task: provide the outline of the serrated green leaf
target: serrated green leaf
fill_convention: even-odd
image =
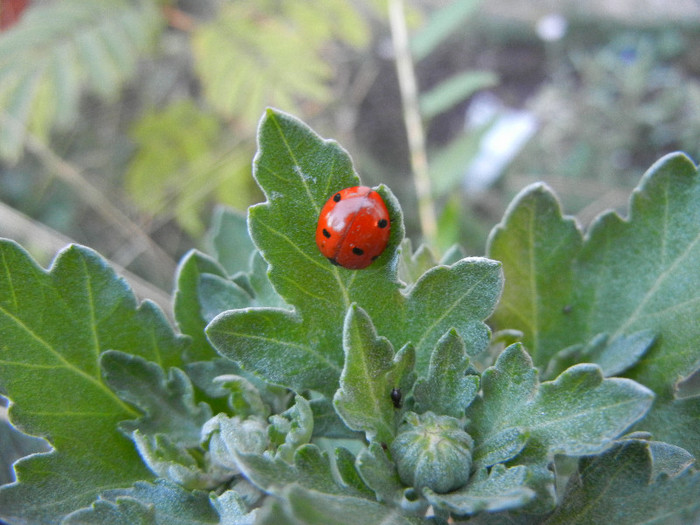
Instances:
[[[219,515],[212,505],[207,493],[199,491],[189,492],[176,484],[163,480],[157,480],[153,483],[136,482],[132,488],[109,490],[105,491],[91,507],[79,510],[66,517],[62,523],[69,525],[122,525],[126,524],[161,525],[183,525],[220,524]]]
[[[402,242],[399,249],[399,257],[397,275],[402,282],[409,286],[413,285],[425,272],[438,264],[433,254],[425,244],[421,244],[414,253],[412,249],[412,243],[410,238],[405,238]]]
[[[630,199],[629,219],[624,220],[614,213],[603,214],[590,228],[585,243],[571,219],[562,218],[558,205],[549,191],[540,186],[525,191],[509,209],[503,222],[491,235],[488,251],[490,256],[503,260],[507,286],[493,321],[499,326],[521,329],[537,366],[545,366],[552,355],[562,349],[589,341],[599,333],[608,333],[611,340],[648,329],[659,338],[637,365],[625,374],[653,389],[658,394],[654,407],[638,428],[652,431],[657,438],[686,448],[696,455],[700,454],[700,399],[674,400],[671,396],[674,380],[690,373],[700,360],[700,348],[696,343],[700,335],[700,304],[697,291],[700,280],[700,241],[700,179],[696,166],[684,154],[671,154],[661,159],[649,169]]]
[[[401,366],[401,361],[413,362],[412,352],[403,352],[395,355],[390,343],[384,338],[378,338],[370,319],[362,309],[353,304],[349,310],[345,321],[343,343],[346,354],[345,365],[340,380],[340,387],[334,397],[334,405],[339,415],[350,429],[365,432],[368,441],[392,442],[397,426],[396,410],[391,397],[392,389],[399,385],[400,378],[395,382],[389,379],[392,370]]]
[[[103,379],[119,398],[142,411],[144,415],[136,420],[120,422],[119,428],[128,435],[135,430],[148,435],[165,435],[174,442],[187,447],[194,447],[199,443],[201,426],[213,416],[210,407],[204,402],[195,403],[193,389],[188,377],[179,368],[170,368],[167,375],[159,366],[140,357],[116,351],[107,351],[100,357]]]
[[[430,364],[427,377],[417,381],[413,392],[416,404],[416,411],[420,413],[430,411],[440,415],[446,415],[458,418],[463,417],[465,409],[475,398],[479,388],[479,376],[466,374],[469,362],[463,342],[455,330],[451,330],[439,340],[431,357]]]
[[[244,500],[235,490],[228,490],[220,495],[210,494],[211,503],[218,513],[220,518],[219,525],[252,525],[257,522],[258,508],[249,512]]]
[[[313,414],[309,402],[301,396],[297,395],[295,398],[295,404],[281,415],[274,415],[269,418],[270,426],[267,433],[271,436],[271,441],[275,442],[274,433],[281,434],[283,441],[278,447],[275,454],[289,463],[293,461],[294,452],[301,446],[309,442],[312,436],[314,423],[313,418]]]
[[[474,514],[485,511],[494,512],[523,507],[535,498],[535,492],[526,486],[529,473],[527,468],[523,466],[516,466],[508,469],[503,465],[495,465],[488,474],[485,469],[475,473],[469,483],[462,488],[447,494],[438,494],[427,488],[423,491],[427,500],[437,508],[462,516]]]
[[[325,494],[314,490],[306,489],[296,484],[292,484],[285,490],[283,503],[278,506],[265,508],[261,512],[261,523],[273,525],[287,524],[322,525],[355,525],[359,523],[389,523],[397,525],[416,525],[423,522],[418,518],[411,518],[401,514],[397,509],[367,499],[350,496]]]
[[[317,446],[310,444],[299,447],[294,454],[294,461],[291,465],[279,457],[272,457],[267,454],[250,454],[235,452],[236,463],[245,476],[249,480],[262,490],[270,494],[281,495],[286,487],[295,482],[304,487],[328,494],[344,494],[349,492],[354,495],[356,491],[345,488],[337,484],[333,476],[330,462],[326,454],[321,452]]]
[[[4,159],[15,160],[21,155],[27,128],[44,135],[55,124],[68,125],[79,117],[78,100],[83,90],[89,90],[104,97],[114,96],[135,70],[135,57],[146,52],[151,46],[153,36],[161,26],[161,16],[156,4],[150,1],[96,0],[87,3],[80,0],[68,0],[56,3],[31,5],[12,31],[4,32],[0,37],[0,108],[9,118],[9,123],[3,122],[0,138],[0,154]],[[26,82],[7,82],[8,78],[25,79]]]
[[[506,282],[501,300],[492,318],[494,323],[501,328],[516,328],[524,333],[523,343],[529,351],[536,366],[544,368],[556,352],[570,345],[571,333],[580,331],[578,317],[571,314],[572,272],[572,260],[582,245],[582,237],[573,219],[562,217],[559,202],[545,184],[535,184],[522,191],[506,210],[503,221],[491,232],[487,247],[487,254],[503,262]]]
[[[237,375],[219,375],[214,379],[214,383],[220,385],[225,391],[230,392],[228,399],[228,403],[234,415],[244,418],[253,415],[265,417],[269,414],[269,409],[265,404],[257,388],[247,378]]]
[[[367,498],[374,498],[375,494],[363,481],[356,467],[356,456],[344,447],[337,447],[334,452],[335,454],[335,465],[340,479],[344,486],[352,488],[360,494]]]
[[[389,459],[382,445],[376,442],[372,442],[368,447],[359,452],[356,458],[356,467],[366,485],[372,489],[376,494],[377,499],[381,502],[398,504],[401,500],[406,489],[399,478],[395,465]]]
[[[410,342],[415,346],[419,373],[425,373],[434,345],[447,330],[454,327],[464,340],[470,355],[486,349],[490,332],[482,320],[489,315],[500,294],[502,277],[499,263],[481,258],[463,259],[450,266],[438,266],[425,273],[405,295],[401,293],[396,273],[396,250],[404,233],[398,203],[385,187],[376,189],[387,205],[392,219],[391,236],[387,249],[373,265],[363,270],[350,270],[330,265],[318,250],[314,239],[319,210],[332,192],[359,183],[346,153],[332,141],[324,141],[298,120],[270,109],[260,124],[259,141],[260,149],[255,161],[255,176],[268,200],[249,209],[249,227],[254,241],[270,266],[268,274],[271,283],[286,302],[295,308],[295,313],[272,308],[228,312],[217,317],[207,329],[208,336],[219,352],[271,381],[297,390],[312,389],[331,395],[340,376],[343,360],[341,340],[344,316],[353,302],[369,314],[379,334],[388,338],[394,348],[401,348]]]
[[[16,243],[0,240],[0,332],[4,334],[0,354],[0,382],[13,404],[10,410],[11,421],[27,433],[46,437],[55,449],[50,454],[28,457],[16,465],[19,483],[0,488],[0,515],[6,520],[21,519],[52,524],[71,511],[90,503],[101,490],[150,478],[133,447],[116,429],[120,421],[138,416],[138,412],[123,402],[104,382],[100,375],[99,355],[107,349],[122,350],[155,362],[164,367],[180,365],[186,342],[175,335],[160,311],[149,301],[138,306],[131,290],[97,254],[83,247],[72,246],[58,254],[49,271],[42,270]]]
[[[3,401],[0,397],[0,442],[2,445],[2,451],[0,454],[0,485],[2,485],[13,482],[15,478],[12,466],[15,461],[28,455],[49,452],[50,448],[45,440],[31,436],[22,433],[12,426],[6,418],[5,411],[2,407]]]
[[[560,506],[548,520],[548,524],[567,524],[606,522],[624,524],[651,523],[694,523],[700,515],[700,473],[686,468],[674,468],[665,476],[657,477],[653,475],[654,469],[653,444],[631,439],[616,446],[600,456],[581,459],[578,475],[571,478]]]
[[[542,459],[551,459],[554,454],[582,455],[599,453],[611,445],[612,441],[647,412],[653,400],[653,392],[629,379],[615,378],[604,379],[597,365],[582,364],[569,368],[554,381],[539,384],[536,371],[529,356],[519,343],[505,349],[493,366],[482,374],[482,395],[467,409],[467,416],[473,423],[467,428],[475,441],[475,457],[484,457],[492,453],[484,447],[502,443],[497,437],[505,432],[526,433]]]

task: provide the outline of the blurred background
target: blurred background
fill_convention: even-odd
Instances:
[[[68,241],[89,245],[125,271],[139,294],[167,304],[177,260],[189,248],[206,246],[206,230],[217,203],[241,210],[263,199],[250,176],[257,122],[267,105],[296,115],[325,137],[337,139],[350,153],[365,184],[386,183],[400,199],[413,246],[425,239],[438,254],[457,242],[471,255],[483,255],[487,235],[515,194],[531,182],[545,180],[560,195],[566,213],[576,214],[583,226],[607,207],[624,211],[630,190],[654,160],[679,149],[700,161],[700,3],[695,0],[491,0],[122,0],[0,0],[0,235],[20,241],[44,266]]]

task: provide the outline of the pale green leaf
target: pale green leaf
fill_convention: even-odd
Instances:
[[[378,500],[387,503],[396,503],[400,502],[406,489],[399,478],[395,464],[388,457],[383,447],[377,442],[373,442],[366,448],[360,451],[356,458],[356,467],[364,483],[375,492]]]
[[[565,348],[586,343],[601,333],[609,334],[610,342],[646,330],[658,338],[635,367],[625,374],[653,389],[658,394],[654,407],[638,428],[653,432],[656,438],[684,447],[696,455],[700,454],[700,399],[674,400],[672,394],[674,381],[693,372],[700,359],[700,324],[696,323],[700,315],[700,265],[695,263],[700,257],[700,178],[696,167],[684,154],[671,154],[660,160],[648,170],[630,199],[628,219],[623,219],[614,213],[606,213],[592,224],[585,241],[572,220],[563,217],[551,192],[540,185],[525,191],[510,207],[503,222],[491,235],[487,254],[503,261],[507,284],[502,302],[492,320],[500,328],[517,328],[525,333],[524,341],[538,366],[545,367],[554,354]]]
[[[458,418],[463,417],[466,408],[476,396],[479,386],[479,377],[474,374],[467,374],[469,360],[466,354],[464,343],[454,329],[450,331],[439,340],[431,357],[430,364],[427,377],[417,381],[413,392],[416,404],[416,411],[420,413],[430,411],[440,415],[446,415]]]
[[[658,455],[654,453],[654,447],[666,448],[665,444],[656,445],[641,441],[632,440],[623,442],[600,456],[581,459],[579,473],[571,478],[560,506],[545,523],[552,524],[616,523],[622,525],[644,523],[696,523],[700,515],[700,473],[687,468],[687,455],[672,453],[665,454],[676,458],[676,467],[668,470],[664,476],[656,477],[654,473]]]
[[[403,360],[413,364],[412,352],[402,352],[395,355],[390,343],[385,338],[378,338],[370,319],[362,309],[354,305],[349,310],[345,322],[343,344],[346,355],[345,364],[340,380],[340,387],[334,397],[334,405],[339,415],[350,429],[365,432],[368,441],[392,442],[397,426],[397,411],[391,398],[392,389],[400,386],[401,377],[397,377],[395,381],[389,378],[393,370],[400,367]]]
[[[508,469],[503,465],[495,465],[487,475],[485,468],[475,473],[469,483],[462,488],[446,494],[438,494],[427,488],[423,491],[429,502],[437,508],[451,512],[457,515],[469,515],[485,511],[491,512],[500,511],[522,507],[531,501],[535,496],[534,491],[526,486],[529,470],[523,466],[516,466]]]
[[[282,523],[312,525],[349,525],[377,523],[385,523],[395,525],[417,525],[424,522],[418,517],[412,518],[400,513],[397,509],[366,499],[351,496],[328,494],[304,488],[296,484],[292,484],[286,490],[281,504],[268,506],[261,511],[261,524],[277,525]]]
[[[525,189],[516,197],[506,211],[502,222],[491,232],[486,253],[502,262],[507,285],[492,320],[500,328],[516,328],[524,333],[523,343],[530,353],[536,366],[544,368],[556,352],[570,345],[571,333],[579,332],[578,317],[573,315],[573,308],[571,304],[572,282],[572,261],[582,244],[581,234],[572,218],[562,218],[559,202],[546,185],[536,184]]]
[[[91,507],[79,510],[68,516],[63,523],[67,525],[121,525],[128,524],[151,525],[189,525],[220,524],[219,515],[211,503],[207,493],[199,491],[190,492],[175,484],[162,480],[157,480],[153,483],[138,482],[131,488],[105,491]]]
[[[204,333],[207,322],[204,317],[200,301],[199,285],[200,279],[203,274],[215,275],[226,278],[226,272],[218,262],[210,257],[195,250],[191,250],[181,260],[178,266],[175,279],[176,285],[173,308],[176,321],[181,332],[192,338],[192,344],[187,354],[187,361],[199,361],[209,359],[216,355]]]
[[[140,357],[116,351],[108,351],[102,354],[100,361],[104,381],[122,400],[136,407],[144,413],[142,417],[135,420],[121,422],[119,428],[128,435],[135,430],[148,435],[165,435],[174,442],[189,447],[193,447],[199,444],[201,426],[212,417],[211,408],[204,402],[195,403],[193,388],[188,377],[178,368],[169,368],[167,375],[161,367]]]
[[[13,404],[10,410],[10,420],[27,433],[45,437],[55,449],[50,454],[30,456],[16,465],[18,483],[0,488],[0,517],[10,521],[16,519],[52,523],[73,510],[89,504],[103,490],[151,478],[131,444],[117,430],[118,422],[139,416],[138,412],[126,404],[106,385],[100,374],[99,357],[106,349],[115,349],[137,355],[166,367],[182,365],[181,356],[186,347],[184,340],[175,335],[162,314],[152,303],[146,302],[138,306],[131,290],[97,254],[83,247],[72,246],[58,254],[49,271],[42,270],[17,244],[0,240],[0,331],[4,338],[0,350],[0,383]]]
[[[628,379],[616,378],[605,379],[597,365],[582,364],[569,368],[554,381],[540,384],[530,358],[519,343],[505,349],[493,366],[482,374],[482,395],[467,409],[467,416],[472,422],[467,429],[475,441],[475,457],[484,457],[491,454],[489,447],[503,448],[501,436],[510,435],[517,443],[519,434],[527,433],[530,438],[524,450],[543,459],[551,459],[554,454],[583,455],[600,453],[611,445],[614,439],[645,415],[652,403],[653,393],[644,387]]]

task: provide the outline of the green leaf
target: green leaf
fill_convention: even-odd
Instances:
[[[68,516],[62,523],[69,525],[117,525],[132,524],[155,525],[179,525],[220,524],[219,515],[212,504],[207,493],[199,491],[186,491],[176,484],[158,479],[154,483],[136,482],[132,488],[109,490],[101,494],[99,499],[88,508],[78,510]]]
[[[289,463],[293,461],[294,452],[301,446],[309,442],[312,436],[314,423],[313,418],[313,414],[309,402],[301,396],[297,395],[295,398],[295,404],[281,415],[274,415],[269,418],[270,424],[268,430],[272,443],[278,442],[277,455]],[[274,439],[275,434],[281,437],[282,441]]]
[[[383,447],[377,442],[372,442],[368,447],[360,451],[356,459],[356,467],[365,484],[375,492],[378,500],[384,502],[398,504],[401,500],[406,489],[399,478],[395,464],[389,460]]]
[[[534,499],[536,493],[525,485],[529,474],[527,467],[517,466],[508,469],[503,465],[495,465],[487,475],[485,468],[475,473],[469,483],[462,488],[447,494],[439,494],[427,488],[423,491],[428,501],[437,508],[459,515],[469,515],[481,512],[494,512],[522,507]]]
[[[138,306],[131,290],[97,254],[83,247],[72,246],[59,253],[49,271],[42,270],[16,243],[0,240],[0,332],[4,335],[0,353],[0,384],[13,403],[10,412],[11,421],[26,433],[45,437],[55,449],[51,453],[24,458],[15,466],[19,483],[0,488],[0,517],[9,521],[20,519],[36,522],[54,523],[69,512],[88,504],[103,490],[151,478],[133,447],[117,430],[118,422],[139,416],[137,411],[122,401],[105,383],[100,375],[99,356],[105,350],[114,349],[138,355],[166,367],[181,365],[185,341],[175,335],[160,311],[149,301]]]
[[[330,92],[326,82],[330,75],[330,69],[303,31],[279,16],[271,16],[253,2],[225,4],[213,21],[198,26],[192,37],[195,65],[203,85],[205,97],[212,107],[223,116],[236,118],[252,129],[265,103],[277,105],[296,112],[299,107],[296,100],[304,100],[316,103],[328,101]]]
[[[136,430],[148,435],[163,434],[175,442],[193,448],[199,443],[201,426],[213,416],[210,407],[204,402],[195,404],[193,388],[188,377],[180,369],[170,367],[167,376],[159,366],[140,357],[116,351],[108,351],[103,353],[100,360],[104,381],[121,399],[142,411],[144,415],[136,420],[120,422],[119,428],[127,435]]]
[[[440,415],[447,415],[457,418],[463,417],[465,409],[476,397],[479,386],[479,376],[467,373],[469,363],[464,344],[455,330],[451,330],[440,339],[432,355],[428,372],[428,376],[417,381],[414,388],[414,394],[417,412],[431,411]]]
[[[387,249],[373,265],[363,270],[349,270],[329,264],[316,247],[315,234],[319,210],[333,192],[359,183],[346,153],[333,141],[324,141],[298,120],[274,110],[269,110],[260,125],[259,138],[260,149],[255,161],[255,176],[268,200],[249,209],[249,227],[254,241],[269,265],[269,279],[276,290],[295,311],[265,308],[227,312],[217,317],[207,328],[207,335],[220,353],[273,382],[299,391],[313,389],[330,396],[335,390],[342,368],[342,327],[347,310],[354,303],[368,313],[380,335],[386,337],[396,349],[411,343],[415,346],[419,374],[427,371],[430,355],[439,338],[452,327],[464,339],[469,355],[485,350],[490,332],[483,321],[491,312],[500,294],[502,279],[499,263],[481,258],[463,259],[449,266],[438,266],[428,271],[404,294],[396,276],[397,248],[404,234],[399,205],[387,189],[381,186],[377,189],[387,205],[392,219],[391,236]]]
[[[204,318],[200,301],[199,285],[201,276],[205,274],[226,277],[226,272],[217,261],[206,255],[195,250],[190,250],[181,260],[178,266],[175,280],[176,284],[176,290],[174,296],[174,315],[181,332],[192,338],[192,344],[186,355],[188,361],[201,361],[213,358],[216,354],[211,346],[204,333],[207,322]]]
[[[611,342],[607,334],[600,334],[584,346],[579,344],[563,350],[554,356],[550,362],[546,372],[547,378],[556,375],[570,366],[582,362],[589,362],[598,364],[606,377],[616,376],[634,366],[651,347],[655,341],[656,337],[650,330],[642,330],[633,334],[628,335],[620,334]]]
[[[225,268],[228,275],[233,275],[239,272],[248,272],[251,254],[256,250],[248,232],[246,217],[231,209],[223,206],[217,206],[214,212],[211,225],[207,235],[208,250],[221,265]]]
[[[570,313],[573,275],[572,261],[582,244],[582,237],[573,218],[562,218],[559,202],[545,184],[535,184],[522,191],[506,210],[503,221],[491,232],[487,247],[487,253],[503,263],[506,282],[501,300],[491,320],[500,328],[514,328],[524,332],[523,343],[530,353],[536,366],[543,368],[557,351],[580,341],[571,341],[571,334],[580,332],[578,317]]]
[[[346,353],[346,361],[340,381],[340,387],[334,397],[334,405],[339,415],[350,429],[365,432],[368,441],[391,442],[396,432],[397,422],[396,410],[391,397],[392,390],[401,384],[401,377],[391,378],[392,372],[398,368],[406,368],[410,374],[414,357],[410,348],[395,355],[390,343],[384,338],[378,338],[370,319],[362,309],[353,304],[349,310],[345,321],[343,345]]]
[[[649,169],[630,199],[628,218],[624,220],[614,213],[604,214],[593,223],[585,241],[571,219],[562,218],[559,207],[551,193],[540,185],[527,190],[511,205],[502,224],[492,232],[487,254],[503,261],[507,284],[502,302],[493,318],[498,327],[517,328],[525,333],[524,341],[538,366],[545,367],[550,358],[562,349],[590,341],[598,334],[608,334],[611,341],[647,330],[657,336],[656,342],[626,375],[653,389],[657,395],[655,406],[638,428],[652,431],[657,438],[686,448],[696,456],[700,455],[700,399],[675,400],[672,396],[673,382],[692,373],[700,359],[700,347],[696,343],[700,335],[700,305],[697,290],[700,285],[700,213],[700,177],[696,166],[684,154],[671,154],[661,159]]]
[[[154,35],[161,27],[161,16],[156,4],[150,1],[94,0],[88,3],[78,0],[67,0],[56,3],[32,5],[12,31],[3,32],[0,38],[0,109],[6,115],[0,129],[0,156],[11,161],[17,160],[21,156],[27,129],[45,136],[55,123],[64,127],[73,123],[80,115],[78,102],[84,89],[105,97],[117,95],[125,80],[135,72],[137,59],[151,47]]]
[[[422,116],[424,119],[428,120],[452,108],[456,105],[467,99],[477,91],[494,86],[498,80],[494,73],[486,71],[469,71],[456,74],[441,82],[429,91],[421,94],[419,102]]]
[[[261,524],[277,525],[283,523],[296,523],[308,525],[355,525],[359,523],[389,523],[397,525],[416,525],[424,522],[418,518],[411,518],[401,514],[397,509],[366,499],[351,496],[335,495],[327,494],[304,488],[296,484],[292,484],[284,491],[284,498],[281,503],[271,505],[261,511]]]
[[[654,448],[666,449],[668,445],[651,443],[635,440],[623,442],[599,456],[581,459],[578,475],[572,477],[559,507],[547,521],[548,524],[596,523],[603,522],[620,524],[655,523],[694,523],[700,516],[700,473],[688,468],[687,454],[666,451],[666,466],[670,455],[675,458],[675,467],[665,470],[663,477],[655,474],[659,454]]]
[[[630,379],[614,378],[605,379],[597,365],[582,364],[569,368],[554,381],[539,384],[536,371],[529,356],[519,343],[506,348],[494,365],[482,374],[482,395],[467,409],[467,417],[473,422],[467,429],[476,442],[474,457],[482,460],[493,453],[492,449],[517,451],[517,446],[503,448],[504,436],[509,436],[516,442],[520,441],[520,434],[527,433],[530,437],[525,449],[544,460],[551,460],[555,454],[584,455],[600,453],[611,445],[612,441],[647,412],[653,400],[653,393]]]
[[[280,496],[288,484],[297,483],[304,487],[328,494],[357,494],[354,489],[342,487],[336,483],[332,473],[330,462],[326,454],[321,452],[317,445],[307,444],[298,448],[294,454],[294,464],[289,464],[278,456],[272,458],[268,453],[266,455],[234,452],[237,464],[244,475],[248,479],[263,491]]]

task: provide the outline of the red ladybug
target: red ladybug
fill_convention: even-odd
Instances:
[[[344,189],[331,196],[321,210],[316,233],[316,242],[320,251],[332,263],[350,269],[362,269],[370,265],[385,249],[390,235],[390,217],[384,201],[376,191],[364,186],[357,186]]]

